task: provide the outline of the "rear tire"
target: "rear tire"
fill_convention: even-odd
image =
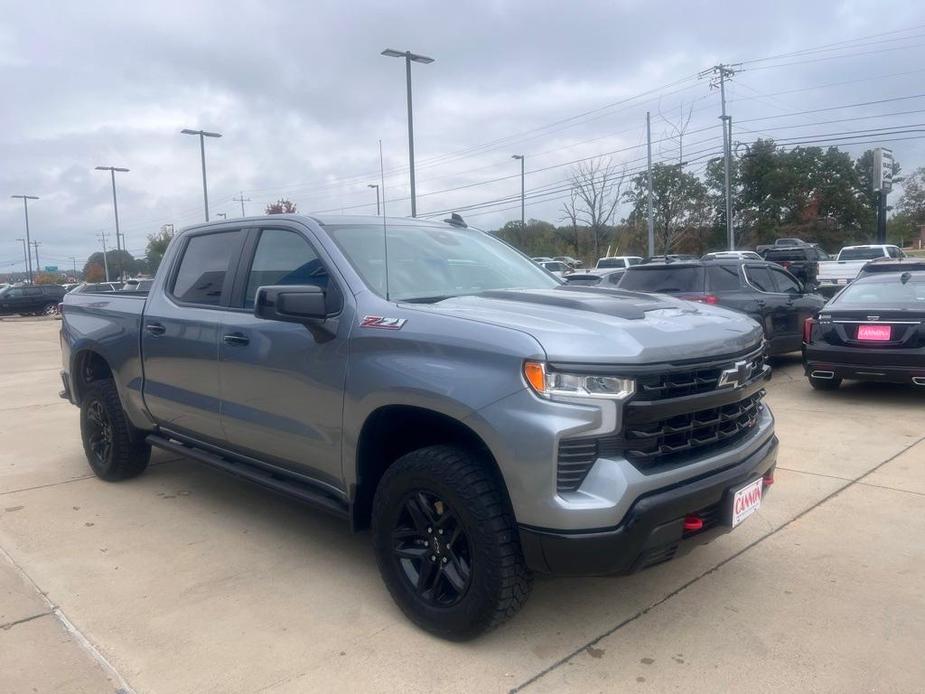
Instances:
[[[812,388],[823,391],[833,391],[838,389],[842,382],[842,377],[836,377],[829,379],[820,379],[809,376],[808,379]]]
[[[132,426],[125,414],[114,382],[110,378],[91,382],[81,400],[80,427],[85,454],[92,469],[97,476],[107,481],[118,481],[135,477],[144,471],[150,459],[151,447],[145,443],[143,434]]]
[[[438,445],[419,449],[400,458],[387,469],[376,491],[372,513],[372,533],[379,570],[391,595],[405,615],[418,626],[442,638],[457,641],[468,640],[503,623],[524,605],[532,586],[532,578],[525,565],[514,520],[500,479],[494,469],[478,456],[455,447]]]
[[[54,316],[58,314],[58,303],[48,303],[42,310],[41,315],[50,316]]]

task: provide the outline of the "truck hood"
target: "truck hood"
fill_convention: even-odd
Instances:
[[[502,290],[452,298],[425,307],[430,311],[511,328],[530,334],[541,344],[549,361],[594,364],[626,363],[639,364],[714,357],[741,352],[756,346],[763,338],[762,327],[745,315],[717,307],[657,295],[611,289],[563,287],[549,290]]]

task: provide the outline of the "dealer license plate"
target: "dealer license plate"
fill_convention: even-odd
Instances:
[[[891,338],[891,325],[859,325],[856,339],[867,341],[889,341]]]
[[[845,285],[849,282],[848,281],[847,279],[838,279],[837,282],[837,284],[841,285]]]
[[[740,523],[759,509],[761,501],[763,480],[760,478],[735,492],[732,499],[731,523],[732,527],[736,527]]]

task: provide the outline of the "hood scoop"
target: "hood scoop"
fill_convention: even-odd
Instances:
[[[526,303],[543,306],[585,311],[632,320],[643,320],[646,312],[670,307],[674,305],[652,295],[616,289],[606,289],[590,287],[572,287],[565,286],[551,290],[494,290],[482,292],[477,296],[485,298]]]

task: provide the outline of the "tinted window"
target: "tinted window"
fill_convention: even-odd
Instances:
[[[24,296],[42,296],[42,291],[41,287],[25,287],[23,291]]]
[[[901,258],[901,253],[897,247],[891,247],[893,246],[887,248],[888,255],[892,258]]]
[[[609,268],[620,268],[624,267],[624,263],[623,259],[611,258],[606,258],[604,259],[600,259],[597,264],[597,267],[602,269]]]
[[[595,285],[601,282],[601,276],[587,274],[575,275],[574,274],[566,277],[567,284],[574,284]]]
[[[884,257],[884,251],[880,248],[852,248],[844,249],[839,253],[838,260],[869,260]]]
[[[610,274],[607,278],[610,284],[614,285],[618,285],[622,278],[625,273],[615,272]]]
[[[262,286],[279,285],[314,285],[326,290],[328,284],[329,276],[318,256],[304,238],[298,234],[290,231],[270,229],[262,231],[248,278],[245,296],[245,307],[249,308],[253,307],[257,289]]]
[[[704,272],[702,267],[673,267],[669,266],[661,267],[648,267],[640,266],[626,272],[620,284],[621,288],[638,291],[667,293],[688,292],[702,292],[704,288]]]
[[[793,294],[801,294],[800,284],[791,276],[787,273],[781,270],[775,268],[771,268],[771,271],[776,282],[777,290],[782,293]]]
[[[633,257],[628,259],[628,264],[631,266],[637,265],[642,263],[642,258],[637,257]]]
[[[787,261],[802,261],[806,260],[808,253],[806,248],[797,248],[775,249],[777,248],[768,250],[764,257],[767,260],[772,262]]]
[[[737,265],[720,265],[718,266],[710,266],[707,270],[708,279],[710,291],[714,292],[721,291],[737,291],[740,287],[740,281]]]
[[[767,267],[757,266],[747,266],[746,273],[750,284],[760,291],[774,293],[776,289],[772,281],[770,271]]]
[[[219,305],[232,254],[237,251],[237,241],[240,231],[230,231],[190,237],[175,279],[172,292],[175,297],[183,301],[206,305]]]
[[[904,308],[922,310],[925,306],[925,279],[915,277],[903,284],[899,275],[889,276],[876,276],[870,280],[859,281],[851,284],[839,294],[833,303],[841,307],[886,308]]]
[[[11,288],[6,290],[4,294],[4,298],[15,298],[23,296],[23,288]]]

